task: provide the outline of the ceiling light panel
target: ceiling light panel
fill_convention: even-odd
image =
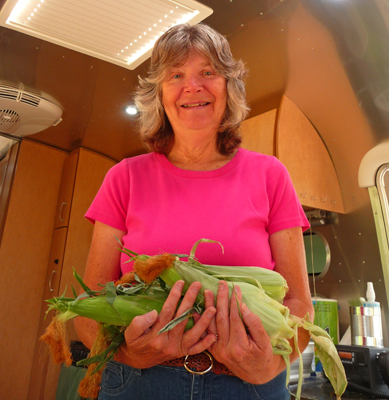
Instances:
[[[212,9],[194,0],[63,0],[8,0],[0,12],[0,25],[10,28],[89,55],[131,69],[135,68],[149,57],[154,43],[162,33],[172,26],[185,22],[196,24],[212,14]]]

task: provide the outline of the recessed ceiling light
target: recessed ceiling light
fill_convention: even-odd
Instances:
[[[125,109],[126,113],[130,115],[136,115],[138,112],[137,108],[134,106],[127,106]]]

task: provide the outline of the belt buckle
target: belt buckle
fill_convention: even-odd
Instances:
[[[186,370],[192,374],[197,375],[203,375],[207,373],[212,370],[213,366],[213,358],[211,354],[207,351],[203,351],[202,353],[206,354],[209,358],[211,362],[211,364],[206,370],[202,371],[197,371],[190,369],[191,368],[187,365],[189,364],[188,358],[192,356],[191,355],[187,355],[184,360],[184,366]]]

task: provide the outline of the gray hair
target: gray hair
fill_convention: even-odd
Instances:
[[[180,24],[169,29],[157,40],[154,46],[147,78],[139,78],[139,85],[135,94],[135,103],[140,113],[139,121],[140,134],[148,150],[154,151],[168,155],[174,143],[174,133],[162,105],[162,84],[168,70],[175,66],[184,64],[189,55],[190,50],[194,50],[206,57],[217,73],[225,77],[227,84],[227,106],[218,132],[218,148],[220,153],[225,155],[230,154],[240,145],[241,141],[239,129],[241,123],[246,117],[249,111],[245,96],[245,86],[244,81],[247,71],[242,61],[233,59],[228,42],[223,36],[208,26],[203,24],[191,26],[187,24]]]

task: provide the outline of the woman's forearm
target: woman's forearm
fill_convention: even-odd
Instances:
[[[86,347],[91,348],[96,338],[98,330],[98,324],[96,321],[83,317],[78,317],[74,320],[74,324],[79,338]]]

